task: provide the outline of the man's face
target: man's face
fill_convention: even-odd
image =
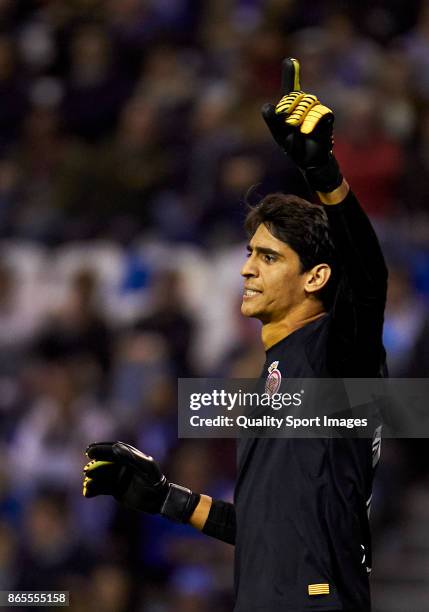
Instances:
[[[264,224],[260,224],[248,245],[249,254],[247,260],[242,268],[241,273],[244,278],[244,289],[241,310],[243,315],[260,319],[264,324],[280,321],[296,306],[303,302],[306,296],[304,288],[307,276],[301,272],[299,256],[288,245],[271,234]]]

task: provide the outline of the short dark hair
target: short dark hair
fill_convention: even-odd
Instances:
[[[325,287],[321,289],[318,296],[326,308],[330,308],[334,300],[338,282],[338,263],[336,251],[330,233],[328,217],[322,206],[311,203],[297,196],[274,193],[264,197],[260,203],[250,209],[245,220],[245,228],[248,236],[252,237],[261,223],[265,225],[272,235],[285,243],[297,253],[301,264],[301,271],[304,272],[309,270],[319,263],[327,263],[331,269],[331,277]]]

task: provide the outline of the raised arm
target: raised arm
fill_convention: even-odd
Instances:
[[[87,449],[86,454],[90,460],[84,468],[83,494],[87,499],[101,494],[112,495],[115,499],[129,508],[153,514],[159,514],[175,522],[189,524],[206,534],[231,544],[235,544],[235,510],[233,504],[218,500],[214,501],[208,496],[194,493],[188,488],[169,482],[154,459],[128,444],[119,442],[92,443]]]
[[[262,110],[262,114],[275,140],[303,172],[310,186],[318,196],[328,215],[331,235],[338,254],[338,261],[341,266],[341,281],[333,309],[333,330],[331,348],[337,363],[340,355],[345,366],[349,359],[353,360],[353,372],[360,372],[362,376],[376,375],[376,364],[380,363],[382,351],[382,326],[387,287],[387,270],[377,238],[368,218],[342,176],[337,162],[333,154],[333,130],[334,116],[331,110],[320,103],[316,96],[304,92],[300,89],[298,60],[288,58],[283,61],[282,80],[283,96],[277,105],[265,104]]]
[[[349,191],[345,198],[339,203],[326,206],[332,236],[342,265],[342,277],[333,310],[333,337],[330,345],[333,361],[337,363],[343,362],[345,376],[350,371],[355,372],[354,376],[371,377],[381,374],[379,367],[384,359],[384,349],[382,343],[382,336],[387,287],[387,269],[377,237],[369,220],[353,193]]]

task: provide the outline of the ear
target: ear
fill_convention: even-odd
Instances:
[[[304,288],[305,291],[312,294],[316,292],[321,290],[327,283],[331,275],[331,269],[329,265],[324,263],[315,265],[312,269],[305,273],[306,277]]]

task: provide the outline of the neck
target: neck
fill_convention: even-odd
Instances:
[[[275,344],[300,328],[322,317],[326,312],[322,305],[316,310],[311,312],[299,313],[293,316],[292,315],[279,321],[274,321],[264,324],[262,328],[261,335],[265,351],[266,351]]]

